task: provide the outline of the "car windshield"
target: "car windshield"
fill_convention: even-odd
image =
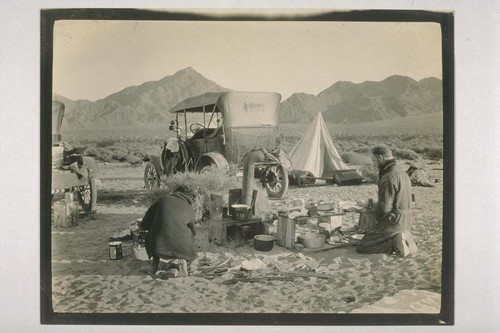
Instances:
[[[190,139],[198,129],[209,128],[215,129],[223,125],[223,123],[220,112],[207,112],[203,113],[197,112],[191,112],[187,111],[184,118],[184,113],[180,113],[176,114],[181,136],[185,136]]]

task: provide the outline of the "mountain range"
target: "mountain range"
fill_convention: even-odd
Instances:
[[[281,123],[307,123],[319,112],[323,112],[325,121],[335,123],[356,123],[404,117],[408,115],[422,115],[442,111],[442,84],[440,79],[430,77],[417,82],[407,76],[391,76],[380,82],[368,81],[358,84],[343,81],[337,82],[317,95],[302,93],[295,93],[281,103],[279,117]],[[66,107],[63,129],[89,128],[122,127],[160,123],[168,123],[171,119],[167,111],[186,98],[208,92],[231,91],[206,78],[190,66],[158,81],[147,82],[141,85],[128,87],[95,102],[88,100],[71,100],[54,92],[53,98],[64,103]]]
[[[415,116],[438,112],[442,112],[442,81],[432,77],[417,81],[408,77],[395,75],[378,82],[368,81],[357,84],[351,82],[339,81],[321,92],[317,96],[303,93],[292,94],[287,100],[283,101],[280,110],[280,122],[289,122],[302,123],[311,121],[318,112],[322,112],[324,121],[334,123],[358,123],[399,118],[411,115]]]

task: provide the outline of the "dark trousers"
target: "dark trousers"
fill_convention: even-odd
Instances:
[[[393,250],[393,239],[397,234],[410,229],[411,220],[409,211],[402,213],[392,213],[386,214],[376,226],[370,232],[366,233],[356,248],[356,252],[363,254],[373,254],[380,253],[391,254]]]

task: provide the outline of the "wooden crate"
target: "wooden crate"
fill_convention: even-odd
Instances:
[[[234,234],[234,229],[235,221],[229,220],[209,220],[209,241],[219,245],[224,244],[228,239],[228,235]]]
[[[74,202],[73,193],[66,192],[64,201],[57,201],[53,203],[53,223],[54,227],[69,227],[73,226],[77,224],[78,216],[78,206]]]
[[[279,216],[278,218],[277,233],[276,237],[278,245],[285,247],[289,249],[293,249],[295,245],[295,225],[296,221],[285,216]]]
[[[335,229],[343,226],[343,223],[345,214],[330,214],[326,215],[321,215],[317,217],[318,219],[318,225],[321,223],[328,223],[330,227],[330,231],[332,231]]]
[[[219,245],[226,243],[230,239],[238,241],[244,240],[248,238],[247,236],[251,234],[256,234],[262,232],[262,219],[258,217],[254,217],[247,221],[236,221],[229,217],[225,217],[221,220],[209,220],[209,241]]]
[[[227,195],[222,194],[218,193],[212,193],[210,196],[210,204],[209,208],[210,214],[210,219],[213,220],[221,221],[223,217],[224,213],[224,207],[227,207],[228,202],[228,198]]]
[[[333,177],[334,183],[340,186],[354,185],[358,185],[362,183],[363,179],[363,178],[356,170],[352,169],[348,169],[344,170],[336,170]]]

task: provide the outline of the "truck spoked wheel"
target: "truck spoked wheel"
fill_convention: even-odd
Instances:
[[[287,172],[282,165],[273,165],[268,170],[266,187],[269,198],[281,198],[286,192],[288,188],[288,182],[289,184],[288,176]]]
[[[153,163],[149,162],[148,162],[145,168],[144,175],[144,180],[146,190],[150,190],[161,187],[160,186],[160,177],[157,169]]]

